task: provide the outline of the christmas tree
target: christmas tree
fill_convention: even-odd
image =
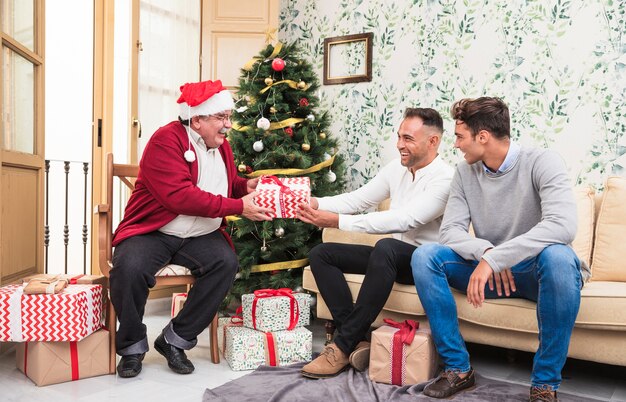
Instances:
[[[274,46],[270,44],[242,69],[239,84],[237,107],[233,115],[233,129],[228,134],[240,175],[249,178],[265,175],[274,175],[278,177],[310,177],[312,196],[320,197],[337,194],[343,190],[343,159],[337,153],[337,142],[328,131],[329,119],[327,112],[318,110],[319,99],[316,93],[320,85],[310,63],[303,59],[295,44],[283,45],[279,43]],[[241,269],[227,302],[240,295],[264,288],[289,288],[299,290],[301,283],[302,267],[308,265],[307,259],[310,249],[321,241],[321,229],[295,219],[275,219],[270,222],[255,222],[242,218],[231,220],[229,228],[239,259]]]

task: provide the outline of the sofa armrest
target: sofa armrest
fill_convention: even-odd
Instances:
[[[335,243],[354,244],[358,244],[372,246],[379,240],[385,238],[390,238],[391,234],[381,234],[381,235],[341,230],[336,228],[324,228],[322,235],[322,241],[325,243],[331,242]]]

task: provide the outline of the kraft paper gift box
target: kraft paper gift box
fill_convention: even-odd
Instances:
[[[257,194],[254,199],[255,203],[260,206],[272,209],[274,213],[269,215],[274,218],[297,218],[298,204],[303,203],[309,204],[311,195],[310,186],[310,181],[308,177],[283,178],[278,178],[274,176],[261,176],[259,181],[255,190]]]
[[[171,318],[175,317],[179,313],[183,306],[187,298],[187,293],[175,293],[172,295],[172,299]]]
[[[438,356],[429,330],[417,330],[419,324],[412,320],[407,320],[401,324],[391,320],[385,319],[386,323],[391,325],[384,325],[373,331],[371,335],[371,342],[369,372],[370,379],[376,382],[401,386],[419,384],[435,377],[438,365]]]
[[[109,333],[105,330],[100,330],[77,342],[26,342],[16,344],[16,367],[39,386],[47,385],[109,374]]]
[[[250,370],[255,369],[261,365],[281,366],[299,362],[310,361],[312,357],[312,333],[308,329],[301,327],[288,331],[263,332],[244,327],[240,323],[235,324],[226,322],[226,324],[217,330],[222,332],[223,341],[222,352],[232,370]]]
[[[279,289],[260,289],[251,294],[242,295],[243,323],[245,327],[262,331],[280,331],[309,325],[310,321],[310,302],[311,296],[306,293],[294,293],[291,289],[285,288]]]
[[[107,282],[106,278],[102,275],[95,275],[79,274],[75,275],[69,274],[60,274],[56,275],[52,274],[36,274],[25,277],[21,280],[24,285],[33,279],[55,279],[66,280],[68,284],[72,285],[77,284],[97,284],[101,285],[105,290],[107,286]]]
[[[24,342],[29,341],[79,341],[102,327],[102,299],[103,293],[101,285],[70,285],[57,294],[24,295],[22,285],[9,285],[0,288],[0,341]]]

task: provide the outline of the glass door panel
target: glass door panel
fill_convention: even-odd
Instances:
[[[35,111],[34,90],[34,65],[7,47],[3,47],[3,134],[3,149],[17,151],[31,154],[35,153],[35,143],[34,120]]]
[[[34,0],[0,0],[0,9],[2,17],[2,31],[7,34],[30,50],[34,52]]]

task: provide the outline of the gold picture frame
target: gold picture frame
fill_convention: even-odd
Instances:
[[[373,32],[324,38],[324,47],[323,84],[329,85],[372,81],[372,64]]]

